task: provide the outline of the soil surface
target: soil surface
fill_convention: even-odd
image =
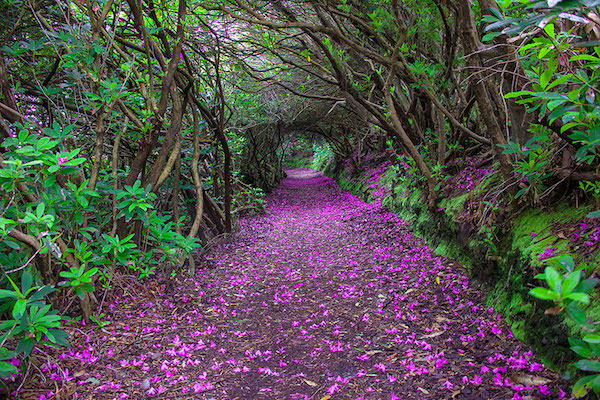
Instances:
[[[513,336],[500,316],[484,305],[480,287],[468,278],[463,267],[452,261],[438,256],[422,241],[414,236],[405,222],[376,203],[369,204],[341,190],[334,181],[310,169],[287,170],[288,177],[269,198],[265,215],[239,220],[240,231],[197,261],[197,273],[192,277],[184,273],[163,285],[148,284],[142,293],[120,295],[104,307],[110,325],[103,327],[70,327],[72,348],[62,353],[48,355],[39,371],[32,370],[22,397],[41,399],[335,399],[563,399],[565,384],[543,366],[531,351]]]

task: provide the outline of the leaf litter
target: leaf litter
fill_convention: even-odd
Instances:
[[[511,333],[506,323],[493,309],[485,307],[480,288],[456,262],[436,255],[399,216],[386,210],[379,200],[369,204],[342,190],[334,181],[310,169],[288,170],[288,178],[270,195],[265,215],[239,219],[240,231],[214,247],[197,262],[197,271],[194,277],[183,274],[158,286],[148,285],[143,292],[126,292],[112,298],[106,312],[109,324],[102,330],[84,326],[68,327],[72,335],[72,347],[62,352],[36,355],[36,369],[24,388],[24,399],[357,399],[565,399],[565,382],[541,364],[534,354]]]

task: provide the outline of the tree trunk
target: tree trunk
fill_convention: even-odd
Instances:
[[[503,53],[503,73],[499,78],[502,83],[491,87],[502,88],[500,95],[504,95],[510,92],[520,90],[525,82],[519,75],[525,75],[523,69],[514,52],[512,50],[513,46],[507,46],[506,37],[502,36],[494,38],[494,44],[498,45],[495,51]],[[517,103],[518,99],[514,98],[504,99],[498,104],[499,108],[506,104],[506,112],[511,123],[507,130],[511,134],[510,140],[524,145],[533,135],[529,130],[530,124],[534,122],[534,113],[528,113],[525,106]],[[478,0],[482,15],[492,15],[491,8],[499,9],[496,0]]]
[[[18,111],[18,107],[8,78],[8,74],[4,60],[0,55],[0,102],[8,107],[12,110]],[[23,123],[23,120],[18,112],[14,112],[0,107],[0,117],[3,117],[12,123],[16,122]],[[0,145],[10,134],[10,133],[4,124],[0,124]]]
[[[217,137],[221,145],[224,155],[224,203],[225,225],[225,232],[232,232],[231,201],[232,192],[231,183],[232,175],[231,168],[231,155],[227,140],[225,133],[220,126],[217,130]]]
[[[510,185],[514,180],[512,167],[512,163],[507,155],[503,154],[503,150],[499,145],[508,144],[503,134],[499,123],[495,116],[492,104],[484,82],[479,75],[474,75],[472,83],[475,97],[477,101],[480,112],[493,144],[493,148],[499,161],[502,174],[505,181],[509,186],[511,194],[516,193],[516,185]],[[482,46],[475,26],[475,22],[470,3],[460,0],[456,0],[454,4],[457,10],[457,24],[464,50],[467,64],[473,71],[482,68],[483,63],[479,62],[480,58],[476,53],[480,50]]]
[[[202,183],[198,168],[198,164],[200,157],[200,147],[199,138],[200,134],[199,123],[199,116],[196,107],[192,107],[193,117],[193,139],[194,151],[190,168],[191,168],[192,177],[196,192],[196,203],[195,216],[192,225],[188,234],[188,237],[195,237],[199,231],[203,213],[204,203],[204,199]]]
[[[179,151],[175,164],[175,173],[173,185],[172,202],[173,221],[175,224],[175,230],[180,236],[183,235],[179,222],[180,217],[179,206],[180,181],[181,171],[181,159],[180,146]]]

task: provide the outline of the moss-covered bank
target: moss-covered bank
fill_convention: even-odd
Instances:
[[[411,223],[412,229],[432,246],[437,254],[456,259],[466,266],[472,275],[488,288],[487,305],[493,307],[505,317],[515,335],[533,348],[547,364],[559,371],[566,371],[566,367],[573,358],[566,339],[570,335],[580,337],[576,327],[564,324],[562,316],[544,315],[550,303],[537,301],[527,294],[530,289],[540,284],[533,279],[534,274],[543,269],[540,254],[550,247],[556,249],[554,254],[566,251],[570,243],[568,238],[553,234],[552,227],[560,223],[573,223],[579,221],[590,211],[589,207],[573,208],[563,204],[552,211],[530,210],[519,212],[503,232],[492,236],[490,231],[476,226],[464,217],[468,210],[467,203],[481,193],[498,178],[497,174],[491,174],[468,192],[441,200],[439,209],[434,212],[429,212],[420,190],[410,178],[399,179],[390,167],[385,171],[374,186],[372,177],[368,174],[352,177],[344,169],[337,173],[331,166],[324,172],[339,183],[342,188],[371,202],[382,192],[378,188],[383,186],[388,188],[382,200],[382,204]],[[590,307],[589,315],[600,317],[600,301],[594,301]]]

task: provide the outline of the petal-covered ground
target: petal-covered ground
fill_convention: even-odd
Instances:
[[[469,280],[461,265],[434,255],[430,248],[412,234],[405,222],[376,203],[369,204],[341,190],[333,180],[311,170],[291,170],[288,177],[270,197],[265,215],[239,221],[242,230],[196,263],[203,266],[194,277],[181,276],[160,287],[150,288],[142,295],[122,296],[107,308],[111,324],[102,331],[83,328],[74,331],[73,348],[43,367],[46,380],[36,377],[33,385],[27,385],[25,396],[96,399],[364,399],[554,399],[566,397],[556,375],[542,366],[533,354],[511,334],[501,317],[483,305],[480,287]]]

